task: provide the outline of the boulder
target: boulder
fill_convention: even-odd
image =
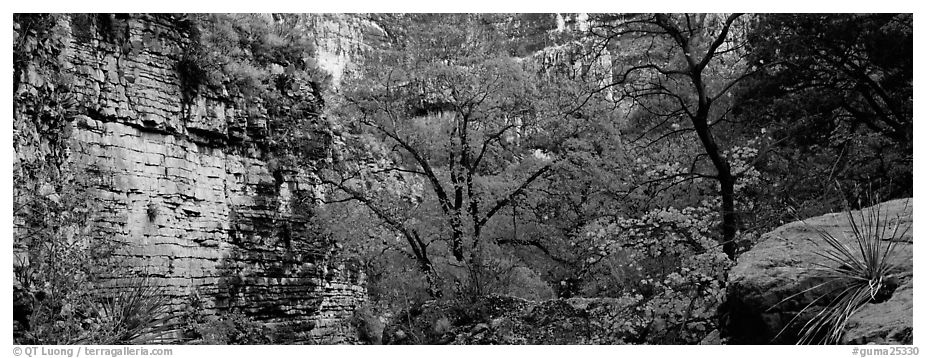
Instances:
[[[729,273],[726,308],[727,316],[724,332],[731,344],[789,344],[797,342],[799,329],[813,313],[818,312],[821,307],[810,307],[796,319],[799,312],[812,304],[821,304],[827,300],[814,301],[836,287],[836,283],[821,276],[821,272],[813,269],[828,261],[818,254],[826,245],[818,230],[825,231],[856,251],[848,214],[843,212],[824,215],[784,225],[762,236],[753,249],[741,255]],[[894,238],[896,245],[894,258],[898,266],[897,290],[885,301],[878,303],[869,302],[849,320],[843,338],[845,343],[909,344],[912,340],[912,231]],[[912,224],[912,199],[901,199],[886,202],[852,213],[861,226],[860,218],[873,210],[891,227],[899,224],[902,230]]]
[[[909,282],[894,292],[890,300],[876,305],[868,305],[864,307],[850,318],[843,338],[846,344],[872,344],[887,345],[912,344],[913,306],[913,291],[912,282]]]

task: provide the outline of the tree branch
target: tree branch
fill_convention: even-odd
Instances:
[[[508,195],[503,199],[499,201],[487,212],[486,216],[477,222],[476,225],[481,228],[501,209],[510,203],[516,195],[518,195],[529,186],[529,185],[543,174],[552,168],[553,163],[549,163],[538,170],[529,177],[515,190]]]

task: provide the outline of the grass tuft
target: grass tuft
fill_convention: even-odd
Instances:
[[[861,209],[857,214],[850,210],[846,213],[852,233],[844,234],[843,240],[839,240],[830,233],[817,227],[813,227],[823,242],[813,241],[817,248],[814,253],[822,258],[812,269],[824,282],[781,300],[784,302],[804,293],[822,288],[828,291],[806,305],[779,333],[776,339],[794,324],[795,320],[817,304],[822,303],[822,309],[811,317],[801,328],[798,334],[798,344],[840,344],[848,319],[867,304],[883,302],[889,298],[898,285],[898,272],[896,258],[896,244],[910,229],[910,225],[901,225],[900,213],[894,221],[884,216],[882,205]],[[910,204],[907,200],[901,213],[906,213]]]
[[[158,291],[158,287],[151,285],[147,278],[130,279],[127,286],[114,291],[113,294],[102,297],[92,307],[100,321],[100,330],[93,340],[97,344],[140,344],[149,343],[161,339],[173,327],[168,323],[172,317],[170,313],[166,298]]]

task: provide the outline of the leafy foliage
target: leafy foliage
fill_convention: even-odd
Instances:
[[[619,219],[613,222],[597,222],[585,228],[582,235],[599,250],[587,257],[590,282],[586,284],[584,295],[614,297],[628,300],[628,306],[634,307],[627,316],[627,336],[642,343],[697,343],[717,327],[717,309],[724,298],[725,272],[732,265],[711,237],[711,228],[718,220],[716,212],[708,207],[688,208],[680,210],[672,208],[654,210],[637,219]]]
[[[543,81],[524,60],[509,57],[494,46],[500,42],[494,29],[478,15],[433,16],[421,15],[412,20],[400,18],[405,31],[393,45],[370,53],[363,74],[344,90],[345,100],[337,115],[353,120],[347,124],[356,135],[346,138],[347,147],[336,166],[322,180],[341,195],[339,201],[354,200],[362,204],[409,246],[404,249],[428,278],[431,294],[441,295],[437,274],[439,269],[448,275],[447,279],[470,287],[456,292],[484,293],[477,277],[478,255],[496,216],[552,169],[557,156],[567,152],[569,140],[589,130],[594,117],[608,118],[604,112],[589,111],[568,121],[563,121],[576,106],[577,92],[591,88],[577,79],[548,75]],[[402,186],[421,186],[412,198],[396,198]],[[449,267],[437,268],[436,261],[444,261],[443,252],[449,252],[454,262],[448,262]],[[573,96],[565,96],[571,89]]]
[[[310,167],[326,190],[311,196],[328,204],[313,209],[312,227],[324,238],[344,245],[341,252],[366,271],[371,302],[352,321],[368,342],[450,342],[461,323],[483,333],[498,294],[536,301],[577,296],[607,298],[621,308],[609,329],[625,343],[697,343],[717,328],[727,269],[761,234],[789,219],[784,208],[795,207],[802,217],[833,211],[845,195],[858,207],[873,204],[847,188],[872,186],[882,199],[912,196],[912,16],[908,14],[728,14],[602,14],[579,23],[578,16],[545,14],[374,14],[388,38],[363,55],[363,66],[336,91],[329,91],[330,76],[319,68],[305,15],[199,14],[174,18],[190,35],[177,59],[186,112],[209,100],[247,111],[247,132],[276,174],[298,166]],[[23,343],[134,342],[154,340],[169,323],[157,290],[143,282],[105,296],[99,291],[116,246],[94,238],[93,203],[85,189],[93,184],[92,168],[70,168],[68,140],[76,108],[64,55],[68,32],[60,15],[15,14],[14,19],[14,206],[17,296],[33,302]],[[850,214],[854,247],[822,232],[825,287],[838,287],[819,299],[830,303],[802,328],[803,342],[838,342],[847,318],[860,307],[889,295],[893,284],[891,254],[897,227],[888,228],[878,213]],[[282,333],[237,311],[208,318],[191,302],[182,328],[189,339],[209,344],[262,344],[279,342]],[[111,42],[130,54],[134,47],[109,15],[71,15],[72,35]],[[382,333],[381,320],[407,321],[402,331]],[[574,310],[560,301],[549,301],[540,310]],[[443,307],[446,312],[415,317],[423,307]]]
[[[375,181],[363,190],[349,184],[368,201],[359,206],[386,208],[369,216],[383,220],[384,213],[394,219],[385,231],[367,230],[371,242],[400,258],[408,237],[420,238],[418,253],[405,252],[403,261],[377,264],[388,281],[401,265],[438,268],[437,286],[471,296],[506,292],[505,268],[538,274],[558,296],[607,296],[628,301],[627,342],[695,343],[718,327],[718,310],[724,296],[725,274],[735,256],[749,249],[762,233],[788,220],[783,209],[799,200],[805,212],[817,214],[829,207],[834,180],[873,180],[846,176],[849,162],[873,153],[885,153],[883,132],[853,135],[854,127],[830,126],[807,114],[811,106],[784,108],[793,92],[766,90],[772,86],[798,83],[800,76],[787,73],[780,61],[811,63],[814,51],[801,48],[800,31],[762,37],[770,28],[788,21],[857,21],[850,17],[793,18],[757,15],[677,14],[594,16],[588,37],[551,39],[544,48],[527,48],[544,34],[520,37],[521,31],[544,22],[502,16],[474,21],[475,16],[398,16],[393,46],[376,53],[356,92],[348,91],[348,108],[341,116],[360,120],[349,130],[364,137],[348,147],[368,146],[352,159],[377,168],[362,175],[355,165],[332,183]],[[473,200],[481,213],[487,197],[512,192],[505,182],[532,172],[529,159],[551,158],[550,170],[508,199],[492,220],[477,230],[451,212],[443,216],[441,195],[432,191],[449,182],[447,199],[454,200],[454,158],[462,158],[452,116],[434,115],[467,108],[466,95],[477,92],[486,73],[510,84],[485,95],[499,112],[488,111],[484,119],[520,113],[520,131],[496,151],[491,146],[474,174],[473,187],[462,191],[464,201]],[[454,251],[453,233],[457,222],[463,222],[463,237],[483,238],[463,268],[442,252]],[[523,57],[520,70],[503,55],[479,45],[505,43],[506,37]],[[887,161],[878,169],[870,162],[850,169],[881,176],[889,172]],[[611,72],[600,76],[588,65],[597,61],[611,62]],[[505,128],[486,121],[471,128],[477,140],[481,129]],[[776,41],[789,43],[781,53],[764,52]],[[757,103],[776,103],[770,108],[756,119]],[[410,286],[378,281],[398,293]],[[828,98],[849,98],[850,92],[824,92]],[[418,32],[423,24],[439,38]],[[427,174],[419,158],[424,158],[434,175]],[[504,94],[504,102],[492,102],[494,93]],[[391,172],[388,180],[369,174]],[[426,252],[429,265],[421,265],[421,252]],[[400,227],[409,229],[405,234],[388,232]],[[489,32],[510,33],[497,39]],[[727,245],[725,259],[718,245]],[[578,133],[564,138],[552,134]]]
[[[318,149],[324,147],[326,137],[325,124],[319,120],[324,102],[323,94],[330,85],[331,76],[319,68],[315,58],[314,39],[310,38],[305,17],[297,15],[241,14],[193,14],[186,17],[192,36],[176,64],[187,103],[205,96],[227,102],[246,111],[249,122],[263,124],[249,134],[270,153],[278,166],[302,164],[326,156]]]
[[[743,100],[738,110],[754,119],[750,121],[773,138],[774,148],[757,166],[766,182],[762,201],[773,207],[795,206],[801,216],[812,216],[841,209],[842,200],[846,197],[859,208],[875,204],[863,193],[848,189],[870,186],[884,200],[912,196],[912,149],[909,138],[912,127],[912,81],[912,17],[908,14],[770,14],[758,17],[748,44],[750,64],[770,67],[767,71],[759,72],[741,96]],[[772,198],[784,202],[770,202]]]
[[[242,95],[252,98],[272,95],[275,89],[274,77],[284,74],[288,76],[305,75],[321,83],[325,80],[325,75],[317,70],[313,59],[314,47],[310,39],[291,30],[287,25],[296,27],[305,26],[298,17],[277,21],[271,15],[251,14],[205,14],[191,16],[187,19],[191,24],[192,38],[181,59],[179,66],[181,74],[193,93],[206,90],[232,97]]]
[[[220,312],[214,315],[207,315],[204,311],[202,297],[195,291],[190,296],[185,308],[182,318],[182,329],[185,338],[196,344],[219,345],[246,344],[268,344],[281,343],[276,340],[286,339],[284,332],[279,332],[263,323],[254,320],[242,312]]]
[[[898,142],[909,142],[912,134],[912,85],[910,81],[912,70],[912,14],[867,14],[833,15],[779,14],[760,17],[752,44],[750,54],[755,62],[776,61],[780,64],[766,74],[764,88],[788,95],[810,96],[820,107],[815,110],[825,116],[838,114]],[[772,29],[776,32],[776,36],[758,36]],[[788,96],[791,103],[797,98]]]
[[[173,328],[169,321],[174,318],[168,310],[166,299],[156,287],[148,279],[128,279],[123,287],[109,288],[83,281],[83,287],[68,292],[66,297],[53,291],[46,298],[38,300],[31,321],[33,327],[27,334],[25,340],[43,344],[137,344],[155,342],[163,338],[168,331]]]
[[[351,325],[358,331],[358,337],[362,342],[370,344],[381,344],[384,326],[383,325],[379,318],[369,306],[364,305],[355,309],[350,321]]]

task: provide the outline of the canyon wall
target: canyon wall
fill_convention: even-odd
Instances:
[[[338,256],[338,244],[312,231],[310,221],[319,191],[311,165],[295,168],[278,165],[265,147],[268,113],[259,103],[202,94],[192,99],[185,95],[178,62],[191,34],[174,15],[120,15],[112,17],[107,29],[75,23],[77,17],[58,16],[64,42],[62,72],[69,74],[76,107],[74,119],[65,125],[67,148],[56,156],[89,179],[89,194],[94,202],[94,240],[120,241],[119,262],[130,271],[148,277],[170,301],[173,312],[182,313],[193,297],[202,301],[200,309],[206,315],[233,310],[294,333],[297,343],[352,343],[357,337],[349,321],[355,307],[365,301],[364,275]],[[319,63],[338,82],[362,42],[359,26],[364,20],[346,15],[332,16],[317,15],[310,23],[316,32]],[[37,136],[28,137],[30,123],[17,123],[14,144],[17,163],[47,155],[51,149]],[[313,161],[322,165],[330,154],[331,135],[318,114],[311,119]],[[25,66],[17,92],[41,91],[44,85],[39,62]],[[302,100],[321,114],[324,110],[323,93],[308,91]]]

